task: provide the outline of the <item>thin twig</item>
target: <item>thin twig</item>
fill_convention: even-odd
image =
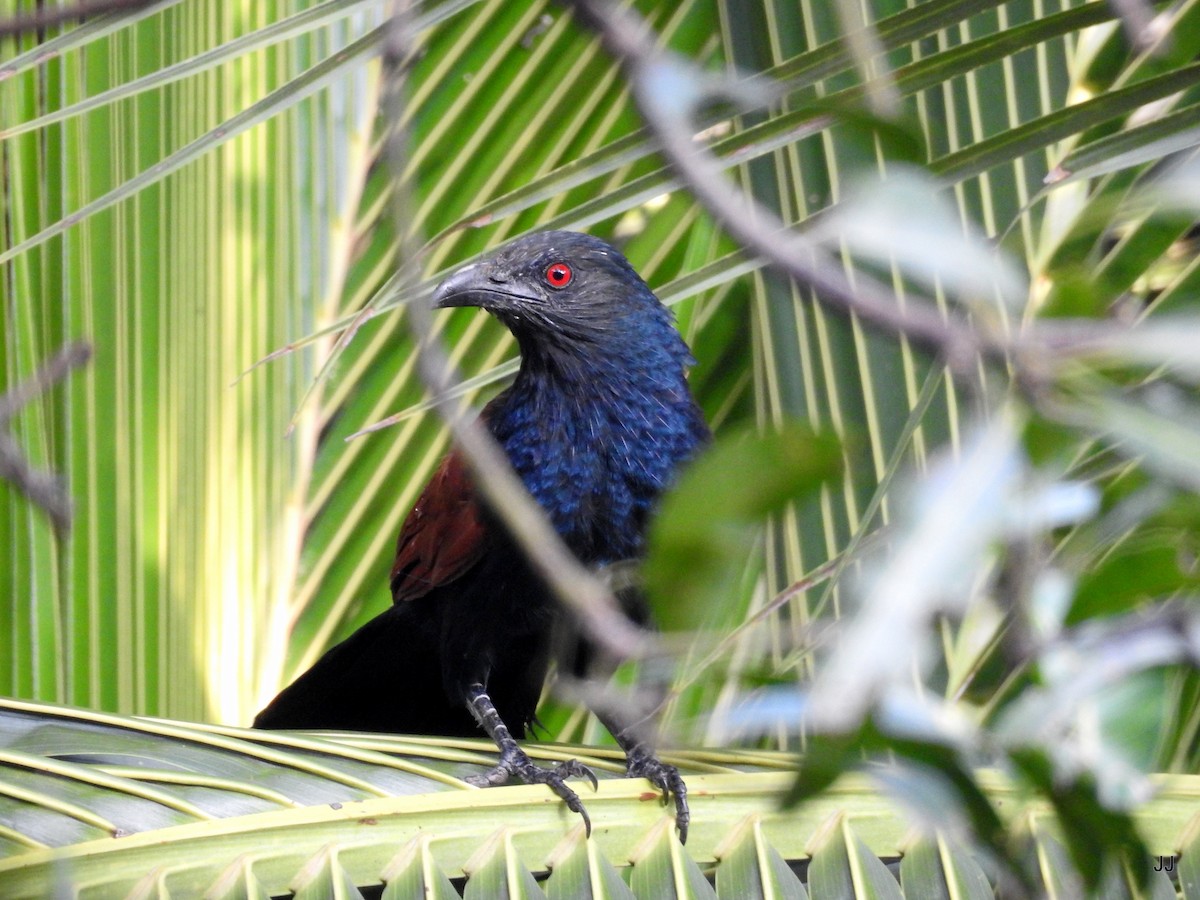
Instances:
[[[1130,42],[1140,52],[1148,51],[1154,55],[1162,57],[1173,48],[1165,13],[1157,15],[1154,5],[1146,0],[1109,0],[1109,5],[1119,17],[1123,28]]]
[[[0,396],[0,477],[9,482],[35,505],[44,510],[58,531],[64,532],[69,528],[72,512],[70,496],[62,480],[53,472],[36,469],[29,462],[16,439],[9,432],[10,421],[22,408],[43,394],[90,358],[92,348],[84,342],[75,342],[64,346],[30,377]]]
[[[606,651],[624,659],[648,654],[654,645],[653,638],[624,615],[610,589],[572,555],[517,475],[500,447],[475,417],[464,415],[454,397],[459,380],[432,327],[431,312],[423,302],[414,302],[407,305],[406,320],[418,345],[417,368],[438,413],[448,425],[471,470],[474,483],[514,537],[527,558],[559,598],[576,617],[583,631]],[[409,153],[404,111],[406,73],[415,51],[407,2],[398,2],[384,43],[385,113],[392,125],[385,150],[393,181],[392,208],[401,242],[398,253],[401,277],[415,279],[416,257],[407,238],[410,206],[404,168]]]
[[[135,9],[147,6],[157,0],[97,0],[64,7],[44,7],[33,12],[16,15],[0,20],[0,37],[10,36],[39,31],[61,25],[73,20],[104,14]]]
[[[892,292],[864,273],[856,273],[853,284],[839,265],[804,235],[790,228],[770,211],[736,189],[723,175],[719,163],[693,137],[693,123],[704,108],[720,101],[744,105],[757,93],[767,97],[778,93],[771,85],[757,87],[744,81],[734,82],[691,67],[686,61],[660,51],[646,25],[629,9],[603,0],[564,0],[586,25],[598,33],[611,53],[621,60],[646,124],[655,133],[664,156],[695,196],[734,240],[798,282],[813,289],[820,303],[856,317],[866,325],[902,336],[941,355],[952,371],[965,372],[980,354],[1006,362],[1009,348],[1002,340],[990,338],[985,331],[923,303],[900,304]]]

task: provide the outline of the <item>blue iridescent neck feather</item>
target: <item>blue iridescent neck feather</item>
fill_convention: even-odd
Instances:
[[[440,287],[434,301],[443,306],[472,305],[487,309],[510,329],[519,343],[522,361],[515,383],[488,406],[487,422],[521,477],[573,551],[586,562],[607,563],[640,555],[647,518],[658,496],[668,487],[678,470],[708,438],[708,428],[687,387],[686,370],[693,360],[669,313],[621,254],[597,238],[570,232],[547,232],[523,237],[488,258],[457,272]]]

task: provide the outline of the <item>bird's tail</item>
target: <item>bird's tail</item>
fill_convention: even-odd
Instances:
[[[255,729],[324,729],[377,732],[474,736],[480,731],[465,707],[446,698],[442,683],[442,668],[436,649],[438,644],[437,623],[424,614],[419,602],[391,607],[327,652],[317,663],[282,691],[254,720]]]

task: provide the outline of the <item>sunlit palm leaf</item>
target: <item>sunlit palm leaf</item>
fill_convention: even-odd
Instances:
[[[813,897],[900,896],[900,886],[878,857],[903,858],[901,877],[908,897],[993,896],[969,847],[941,838],[906,849],[910,826],[897,808],[859,776],[845,777],[821,802],[782,812],[777,799],[791,781],[787,754],[681,753],[671,757],[689,773],[695,818],[686,850],[673,838],[673,819],[644,782],[624,780],[615,755],[562,746],[532,747],[534,755],[553,760],[575,751],[601,774],[600,790],[585,797],[595,827],[585,843],[581,824],[541,785],[474,790],[458,779],[487,765],[493,750],[486,742],[406,739],[367,735],[306,737],[117,716],[7,701],[0,706],[0,880],[6,897],[43,897],[59,886],[79,885],[83,897],[125,896],[153,882],[178,895],[252,896],[259,888],[271,895],[312,890],[328,897],[330,880],[363,887],[387,881],[389,888],[468,876],[468,895],[493,896],[512,879],[529,887],[551,870],[544,889],[552,896],[630,896],[619,871],[625,870],[635,896],[715,896],[704,870],[716,866],[716,897],[735,899],[805,896],[795,866]],[[1183,838],[1200,791],[1196,778],[1174,777],[1138,815],[1155,851],[1169,855]],[[1004,780],[983,772],[988,791],[1016,818],[1027,819],[1046,853],[1056,852],[1039,804],[1030,804]],[[1072,877],[1066,862],[1053,878]]]
[[[345,188],[346,148],[371,124],[362,74],[346,77],[305,108],[339,129],[335,141],[285,115],[229,141],[237,117],[274,89],[294,98],[306,52],[296,38],[280,51],[250,39],[214,70],[195,63],[197,55],[288,19],[296,10],[288,4],[235,7],[176,3],[66,36],[50,60],[23,56],[26,71],[3,83],[5,119],[28,120],[117,86],[103,107],[4,141],[5,162],[15,179],[4,224],[6,248],[69,226],[61,237],[17,255],[4,269],[6,379],[16,378],[66,337],[85,337],[98,348],[90,371],[70,384],[56,405],[23,420],[37,457],[67,473],[78,502],[73,539],[59,543],[26,508],[10,505],[4,532],[17,564],[4,569],[7,620],[32,625],[5,653],[4,691],[141,711],[175,710],[237,718],[250,701],[263,644],[253,637],[290,593],[302,523],[295,502],[310,464],[315,418],[289,443],[281,438],[305,378],[304,360],[279,366],[236,391],[228,385],[254,359],[329,316],[321,308],[338,264],[323,254],[300,254],[301,245],[326,247],[357,195]],[[362,13],[324,27],[321,60],[365,31]],[[178,61],[190,77],[137,94],[119,87]],[[76,225],[67,217],[105,194],[129,199]],[[185,168],[165,178],[155,164],[175,158]],[[335,152],[337,179],[326,177]],[[36,559],[38,574],[18,561]]]

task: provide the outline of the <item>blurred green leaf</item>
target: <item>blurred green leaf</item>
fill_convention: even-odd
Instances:
[[[1026,465],[1016,440],[1020,411],[1010,406],[974,430],[957,456],[938,460],[920,480],[910,480],[898,515],[896,534],[886,555],[864,562],[859,584],[860,608],[843,622],[838,639],[814,681],[810,724],[820,731],[853,731],[868,714],[874,702],[895,684],[906,684],[932,641],[927,624],[937,615],[960,615],[970,602],[973,582],[992,552],[993,545],[1014,526],[1027,527],[1021,488],[1027,478]]]
[[[1190,149],[1200,143],[1200,126],[1195,125],[1198,112],[1196,107],[1187,107],[1088,144],[1066,157],[1048,178],[1048,186],[1052,189],[1076,179],[1092,178],[1159,160],[1171,154]]]
[[[1200,573],[1197,566],[1200,543],[1189,541],[1180,544],[1176,528],[1155,528],[1152,520],[1142,526],[1136,534],[1123,541],[1097,564],[1082,573],[1066,624],[1075,624],[1094,618],[1126,613],[1152,600],[1165,598],[1182,591],[1196,592],[1200,587]],[[1188,530],[1183,535],[1196,533]]]
[[[989,245],[982,235],[965,228],[954,206],[939,193],[941,185],[920,170],[892,165],[885,180],[861,184],[813,228],[813,237],[832,249],[843,243],[851,252],[882,265],[894,264],[909,278],[932,290],[939,288],[963,302],[990,307],[998,299],[1011,309],[1024,301],[1028,292],[1024,277],[1002,251]]]
[[[1200,490],[1200,457],[1194,450],[1200,443],[1200,407],[1189,394],[1161,382],[1125,397],[1110,391],[1096,391],[1075,398],[1055,410],[1056,417],[1111,439],[1115,448],[1126,457],[1136,459],[1161,476],[1191,490]]]
[[[716,627],[719,621],[727,622],[731,614],[725,603],[767,516],[816,492],[823,485],[835,480],[841,469],[841,444],[834,436],[815,432],[805,424],[795,423],[760,435],[751,427],[722,435],[684,473],[678,485],[666,496],[651,529],[644,577],[654,605],[656,622],[669,631]]]
[[[873,761],[897,760],[895,766],[872,769],[881,783],[929,829],[938,828],[950,833],[968,827],[972,838],[990,849],[998,860],[1008,855],[1005,828],[967,761],[972,749],[969,742],[931,717],[917,718],[893,705],[893,713],[874,717],[853,734],[810,733],[794,787],[785,802],[798,804],[821,793],[838,778]]]
[[[1130,328],[1118,327],[1107,327],[1080,334],[1079,343],[1070,349],[1072,354],[1080,358],[1110,367],[1165,368],[1169,373],[1193,383],[1200,382],[1200,359],[1195,351],[1200,342],[1200,315],[1176,313],[1150,316]]]
[[[1070,774],[1057,772],[1050,757],[1040,750],[1013,748],[1008,755],[1019,770],[1051,803],[1062,827],[1062,832],[1076,872],[1088,890],[1094,890],[1100,883],[1104,873],[1098,862],[1111,859],[1120,861],[1129,868],[1139,889],[1146,887],[1151,873],[1152,858],[1129,813],[1110,808],[1100,801],[1095,779],[1088,773]]]

